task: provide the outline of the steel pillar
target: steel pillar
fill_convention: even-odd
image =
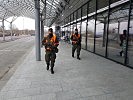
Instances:
[[[97,23],[96,25],[97,19],[97,14],[98,4],[98,0],[96,0],[96,7],[95,11],[96,9],[95,14],[95,22],[94,35],[94,47],[93,51],[95,54],[96,49],[95,51],[96,47],[96,35]]]
[[[44,28],[43,21],[41,21],[41,33],[42,37],[41,35],[42,39],[41,37],[42,40],[44,36]]]
[[[41,42],[43,40],[44,36],[44,27],[43,22],[44,22],[42,18],[42,15],[41,18]]]
[[[109,30],[110,18],[110,10],[111,12],[110,6],[110,2],[112,1],[109,0],[108,3],[108,10],[107,23],[107,29],[106,40],[107,38],[106,43],[106,49],[105,56],[107,59],[108,55],[108,38]]]
[[[132,5],[133,1],[131,0],[130,1],[129,9],[128,20],[127,32],[126,37],[126,50],[125,54],[124,65],[127,65],[129,63],[128,52],[129,38],[130,27],[131,21],[130,23],[131,19],[132,7]]]
[[[3,37],[3,41],[5,41],[5,31],[4,20],[2,20],[2,25]]]
[[[120,22],[118,20],[118,30],[117,39],[118,44],[120,40]]]
[[[36,50],[36,61],[41,61],[41,45],[40,36],[41,38],[40,33],[40,0],[34,0],[35,2],[35,38],[36,42],[35,40]]]
[[[104,20],[104,28],[103,37],[103,41],[102,46],[105,47],[106,39],[107,26],[106,17]]]
[[[11,41],[12,39],[13,34],[12,27],[12,21],[10,24],[11,36]]]

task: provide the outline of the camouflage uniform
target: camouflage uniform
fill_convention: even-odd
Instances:
[[[57,46],[59,45],[59,41],[58,41],[56,36],[54,33],[53,35],[50,39],[49,35],[45,37],[44,38],[42,42],[45,47],[46,54],[45,55],[45,59],[47,66],[47,70],[49,70],[49,65],[51,65],[51,73],[55,73],[54,72],[53,70],[56,57],[56,52],[57,54],[58,50]]]
[[[123,56],[121,55],[125,56],[126,50],[126,37],[127,31],[125,30],[123,30],[123,34],[121,35],[120,36],[120,41],[121,41],[120,45],[122,49],[120,52],[120,56]]]
[[[81,38],[80,34],[74,34],[76,33],[72,34],[71,38],[72,42],[72,57],[74,57],[75,50],[77,49],[77,59],[79,59],[80,61],[79,55],[80,57],[81,45]]]

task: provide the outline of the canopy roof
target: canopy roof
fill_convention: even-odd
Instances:
[[[51,26],[54,22],[58,23],[62,20],[68,16],[76,10],[82,5],[89,1],[90,3],[89,11],[92,13],[93,12],[95,12],[95,1],[97,0],[40,0],[40,12],[44,21],[44,25],[49,26]],[[5,19],[6,19],[13,16],[16,17],[23,16],[28,17],[34,19],[35,19],[35,7],[34,0],[0,0],[0,20]],[[128,12],[129,6],[125,5],[126,6],[128,6],[124,8],[126,9],[122,9],[122,7],[120,7],[113,12],[115,13],[112,13],[111,18],[116,20],[120,18],[122,19],[127,18],[128,14]],[[98,0],[98,9],[104,8],[108,6],[108,0]],[[112,4],[116,2],[127,2],[130,0],[111,0],[111,4]],[[99,16],[101,16],[106,17],[106,13],[104,13]],[[84,9],[83,11],[85,11]]]
[[[10,17],[15,16],[19,17],[20,16],[24,16],[30,18],[35,19],[35,7],[34,0],[0,0],[0,20],[9,18]],[[46,19],[44,23],[46,26],[50,26],[57,17],[57,16],[61,15],[59,14],[63,12],[62,11],[64,8],[67,3],[68,5],[68,1],[66,0],[40,0],[40,12],[43,16],[45,20]]]

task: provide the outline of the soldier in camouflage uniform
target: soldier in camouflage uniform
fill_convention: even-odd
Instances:
[[[74,57],[75,50],[77,49],[77,59],[81,60],[80,59],[80,58],[79,55],[80,57],[81,45],[81,36],[82,35],[78,34],[78,29],[75,29],[75,33],[73,33],[71,37],[72,43],[72,57]]]
[[[45,59],[47,66],[47,70],[49,70],[49,66],[51,66],[51,74],[54,74],[54,70],[53,70],[56,57],[56,53],[58,52],[58,48],[57,48],[59,44],[59,40],[58,42],[57,38],[55,34],[53,34],[53,30],[51,27],[48,31],[48,35],[45,37],[44,38],[42,42],[42,43],[45,47],[46,54],[45,55]]]
[[[120,37],[121,42],[120,45],[122,48],[122,50],[120,52],[120,56],[123,56],[121,55],[125,56],[126,50],[126,38],[127,30],[123,30],[123,33]]]

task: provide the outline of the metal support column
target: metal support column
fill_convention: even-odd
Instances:
[[[44,27],[43,22],[44,22],[42,18],[42,14],[41,17],[41,40],[43,40],[44,34]]]
[[[41,43],[40,38],[40,0],[34,0],[35,2],[35,28],[36,40],[36,44],[35,42],[36,48],[36,61],[41,61],[41,45],[40,41]]]
[[[72,31],[71,26],[71,13],[70,15],[70,36],[72,33],[71,29]]]
[[[11,41],[12,39],[13,34],[12,27],[12,22],[10,22],[10,26],[11,36]]]
[[[85,48],[87,51],[88,47],[88,20],[89,8],[89,1],[87,4],[87,17],[86,30],[86,41],[85,39],[86,44]]]
[[[95,23],[94,36],[94,48],[93,52],[95,53],[95,49],[96,45],[95,46],[96,40],[96,28],[97,16],[97,11],[98,5],[97,0],[96,1],[96,10],[95,19]]]
[[[107,26],[106,17],[104,20],[104,29],[103,36],[103,40],[102,47],[105,47],[106,39]]]
[[[118,20],[118,30],[117,39],[118,44],[120,40],[120,22]]]
[[[128,47],[129,41],[128,43],[129,38],[128,40],[130,28],[131,15],[132,9],[132,3],[133,1],[131,0],[130,1],[130,5],[128,17],[128,24],[126,38],[126,51],[125,56],[124,65],[127,65],[129,61],[128,54]]]
[[[82,6],[81,9],[81,17],[80,28],[81,39],[82,41],[82,33],[81,35],[82,28],[81,30],[82,26],[82,14],[83,10],[82,12],[83,8]]]
[[[43,39],[44,35],[44,28],[43,21],[41,21],[41,41]]]
[[[107,25],[107,29],[106,42],[106,49],[105,56],[107,59],[108,55],[108,39],[109,29],[110,17],[110,0],[108,2],[108,14],[107,21],[108,19]]]
[[[5,29],[4,22],[4,18],[2,21],[2,25],[3,37],[3,41],[5,41]]]

